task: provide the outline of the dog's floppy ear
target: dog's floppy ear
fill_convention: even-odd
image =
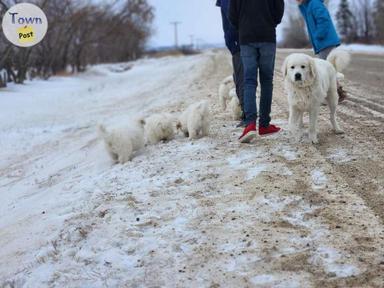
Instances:
[[[287,69],[288,67],[287,66],[288,58],[286,58],[283,63],[281,71],[283,75],[284,78],[286,78],[288,70],[287,72]]]
[[[315,60],[312,58],[311,58],[309,63],[309,67],[312,80],[313,78],[314,80],[317,76],[317,72],[316,69]]]

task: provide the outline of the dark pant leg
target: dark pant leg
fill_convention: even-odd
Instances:
[[[244,113],[244,96],[243,98],[244,90],[244,74],[242,61],[240,53],[240,51],[232,56],[233,67],[234,73],[234,79],[236,87],[236,92],[239,99],[240,103],[243,113]]]
[[[243,92],[244,102],[245,124],[247,125],[251,123],[255,123],[257,118],[256,95],[257,84],[258,62],[258,49],[250,44],[248,45],[241,45],[241,57],[243,65],[244,75],[244,87]]]
[[[259,64],[260,82],[261,88],[260,109],[259,127],[268,127],[270,123],[271,119],[270,115],[271,111],[272,100],[273,90],[273,82],[275,62],[276,50],[276,44],[270,43],[260,43],[259,49],[260,53]]]

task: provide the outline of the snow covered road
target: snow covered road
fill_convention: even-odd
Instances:
[[[319,146],[292,143],[287,132],[268,138],[258,139],[254,145],[241,145],[236,141],[239,131],[226,113],[221,112],[216,102],[218,84],[230,71],[228,56],[221,51],[211,51],[198,56],[147,60],[127,64],[98,66],[81,76],[70,78],[55,78],[47,82],[35,82],[0,93],[0,140],[0,287],[6,284],[15,287],[384,287],[384,213],[382,209],[384,180],[382,111],[369,112],[377,106],[365,106],[375,95],[364,97],[365,103],[357,105],[353,98],[340,108],[341,124],[348,132],[344,137],[331,134],[326,108],[322,110]],[[192,142],[179,136],[173,141],[155,146],[147,146],[131,163],[112,166],[98,138],[95,127],[98,122],[121,123],[138,114],[162,111],[178,113],[191,103],[202,99],[210,100],[213,117],[210,137]],[[286,129],[287,106],[281,83],[281,74],[277,71],[273,121]],[[348,88],[351,95],[362,95],[353,82]],[[278,70],[286,52],[280,51],[276,70]]]

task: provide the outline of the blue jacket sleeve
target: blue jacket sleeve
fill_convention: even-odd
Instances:
[[[313,13],[316,23],[316,28],[315,37],[320,40],[324,39],[326,37],[328,29],[332,25],[332,20],[330,15],[327,9],[322,2],[318,5],[314,5],[313,9]]]

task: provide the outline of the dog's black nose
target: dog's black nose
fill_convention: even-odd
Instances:
[[[302,75],[300,73],[296,73],[295,75],[295,79],[296,81],[300,81],[302,79]]]

